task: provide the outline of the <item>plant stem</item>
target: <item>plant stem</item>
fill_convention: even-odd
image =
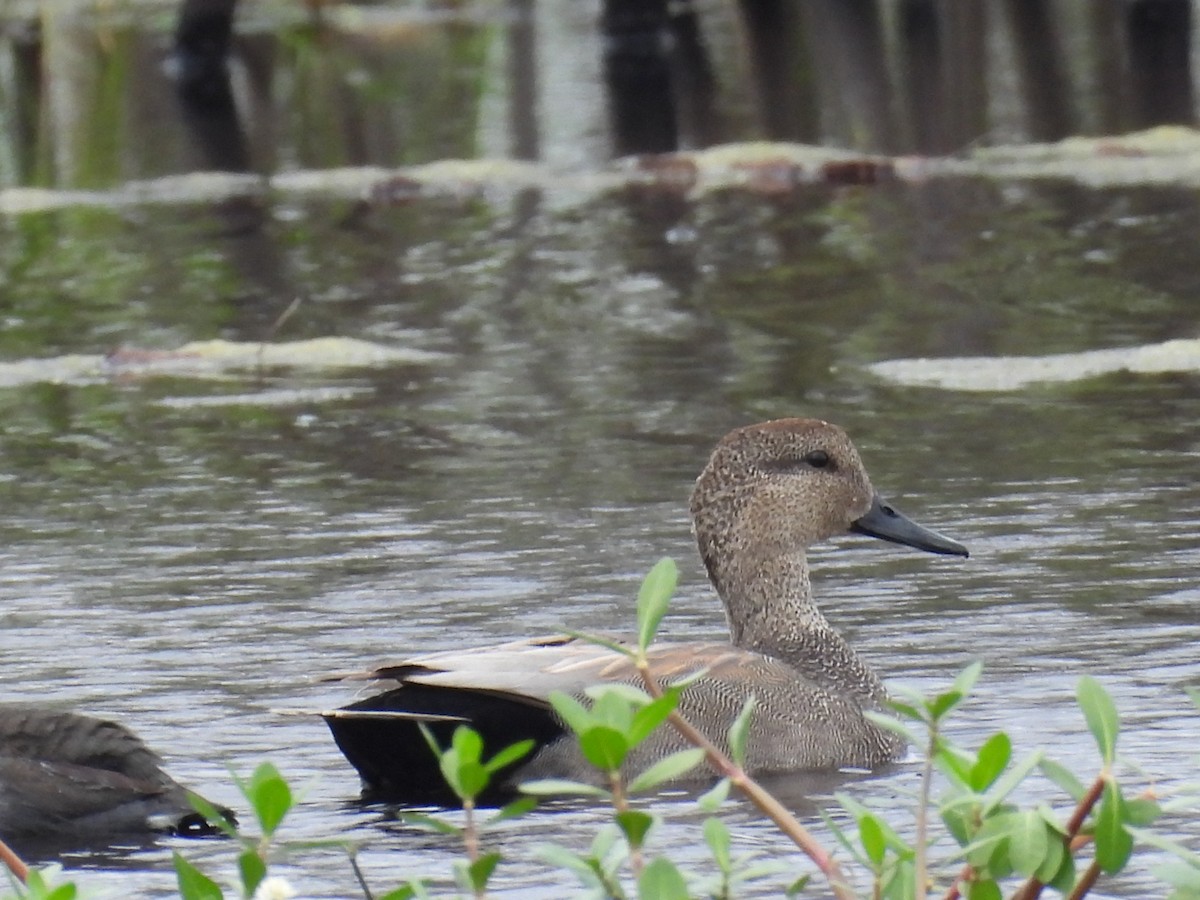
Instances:
[[[609,783],[613,806],[617,813],[624,813],[630,809],[627,795],[625,791],[622,775],[619,769],[609,771]],[[627,840],[630,850],[630,867],[635,879],[639,877],[643,869],[644,863],[643,855],[640,846],[636,846]]]
[[[1093,861],[1088,867],[1083,874],[1066,900],[1078,900],[1086,895],[1094,885],[1100,874],[1100,868],[1097,862]]]
[[[26,864],[4,841],[0,840],[0,860],[19,881],[24,885],[27,881],[29,868]]]
[[[1081,799],[1066,826],[1066,838],[1070,840],[1076,836],[1093,807],[1099,800],[1109,776],[1107,770],[1103,770],[1096,778],[1085,794]]]
[[[970,864],[966,864],[952,883],[943,896],[942,900],[958,900],[961,896],[959,888],[959,884],[970,880],[974,872],[973,868]]]
[[[1069,853],[1073,854],[1077,850],[1076,841],[1080,829],[1093,808],[1102,795],[1108,774],[1106,769],[1099,774],[1080,800],[1068,821],[1063,839]],[[1010,900],[1036,900],[1041,894],[1044,884],[1035,876],[1031,876],[1013,896]],[[1094,883],[1099,873],[1098,869],[1092,876],[1091,883]]]
[[[462,804],[465,817],[465,821],[462,834],[465,849],[469,863],[473,864],[478,860],[479,852],[479,836],[474,814],[475,808],[474,800],[470,798],[464,798]]]
[[[365,900],[374,900],[373,894],[357,861],[357,853],[355,848],[351,846],[347,848],[349,861],[354,875],[363,893]]]
[[[937,720],[933,719],[929,724],[929,741],[922,770],[919,798],[916,810],[915,868],[914,879],[918,896],[927,896],[928,888],[928,811],[932,786],[933,768],[933,760],[938,741]]]
[[[475,803],[474,798],[463,798],[463,807],[465,818],[462,834],[469,867],[474,865],[479,860],[479,831],[475,816]],[[474,889],[476,900],[483,900],[487,897],[486,884],[477,884]],[[474,885],[475,879],[472,875],[470,880]]]
[[[668,719],[680,734],[693,745],[704,750],[708,763],[719,775],[726,777],[802,851],[818,868],[826,878],[837,900],[855,900],[855,894],[839,865],[828,852],[795,817],[790,811],[727,756],[706,736],[676,711],[672,711]],[[651,671],[644,655],[640,655],[637,661],[638,669],[648,693],[657,698],[662,695],[662,689]]]

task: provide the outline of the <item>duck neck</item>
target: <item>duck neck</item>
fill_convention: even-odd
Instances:
[[[880,679],[829,623],[814,603],[806,557],[802,551],[762,556],[737,555],[737,566],[711,566],[709,572],[725,605],[733,644],[739,648],[764,654],[787,663],[814,682],[841,694],[852,694],[868,705],[877,705],[887,697]]]

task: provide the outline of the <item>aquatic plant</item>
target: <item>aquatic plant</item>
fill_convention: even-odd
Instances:
[[[983,668],[978,662],[966,667],[946,690],[930,696],[896,687],[890,714],[869,713],[872,719],[920,749],[922,762],[911,827],[901,829],[846,792],[836,795],[846,823],[824,816],[834,847],[826,846],[744,769],[746,741],[755,705],[747,703],[725,737],[726,752],[678,713],[678,696],[701,672],[660,685],[646,658],[674,590],[677,573],[673,562],[664,559],[650,571],[639,591],[637,643],[630,646],[580,634],[630,658],[640,674],[642,685],[609,684],[586,690],[584,698],[555,694],[552,705],[599,776],[596,781],[536,780],[520,785],[525,795],[481,819],[478,804],[496,774],[531,751],[532,741],[520,742],[486,757],[482,738],[468,726],[459,726],[444,748],[424,732],[446,783],[462,804],[461,825],[447,815],[400,814],[405,823],[456,838],[464,851],[453,872],[458,891],[482,899],[503,856],[483,846],[490,825],[530,813],[538,796],[582,795],[608,804],[613,814],[584,852],[551,844],[539,850],[546,863],[574,876],[588,895],[619,900],[677,900],[698,896],[727,900],[771,877],[784,876],[787,896],[820,890],[843,900],[864,897],[899,900],[938,896],[945,900],[1034,900],[1048,887],[1071,900],[1087,896],[1100,879],[1124,871],[1137,846],[1157,850],[1168,860],[1153,867],[1177,900],[1200,897],[1200,854],[1150,826],[1168,810],[1197,808],[1195,792],[1162,803],[1149,792],[1131,797],[1117,753],[1120,722],[1116,706],[1099,681],[1086,675],[1078,681],[1076,699],[1098,751],[1100,769],[1086,781],[1040,749],[1014,761],[1011,739],[1002,731],[991,735],[974,751],[957,746],[946,734],[946,720],[968,698]],[[434,896],[430,881],[415,878],[382,895],[375,895],[358,868],[355,845],[337,840],[290,845],[276,836],[293,805],[292,788],[273,765],[263,762],[247,780],[236,780],[262,834],[258,838],[225,826],[237,852],[238,895],[256,900],[296,897],[295,888],[268,870],[276,851],[335,846],[343,848],[366,900],[410,900]],[[654,844],[662,815],[638,806],[636,797],[656,790],[706,761],[719,780],[696,801],[706,816],[702,829],[713,867],[703,873],[687,868]],[[718,814],[732,790],[737,790],[810,859],[816,872],[790,873],[782,863],[753,853],[734,857],[729,829]],[[24,885],[13,881],[13,896],[42,900],[74,900],[78,888],[50,867],[30,870]],[[662,728],[677,728],[692,745],[636,772],[628,766],[632,751]],[[176,852],[174,862],[182,900],[225,900],[223,888]],[[223,821],[198,798],[196,810],[215,821]],[[1023,807],[1016,799],[1018,790],[1036,801]],[[1049,782],[1028,783],[1037,772]],[[1200,690],[1191,690],[1192,699],[1200,707]],[[1047,797],[1047,786],[1062,793]]]

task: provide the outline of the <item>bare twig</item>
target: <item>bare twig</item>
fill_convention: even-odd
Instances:
[[[373,894],[357,860],[357,853],[355,849],[348,848],[348,856],[352,871],[363,893],[365,900],[374,900]]]
[[[1066,900],[1077,900],[1087,895],[1098,879],[1100,872],[1099,864],[1094,860],[1084,872],[1083,876],[1079,880]]]
[[[0,860],[19,881],[23,884],[27,882],[29,869],[26,863],[2,840],[0,840]]]
[[[268,329],[263,339],[259,344],[257,354],[256,377],[261,382],[264,376],[264,357],[267,344],[272,341],[285,323],[290,319],[300,306],[303,301],[303,297],[296,297],[288,306],[274,321]]]
[[[736,764],[707,737],[677,711],[672,711],[668,719],[680,734],[693,745],[704,750],[709,765],[720,775],[727,778],[801,850],[818,868],[826,878],[837,900],[854,900],[855,894],[837,862],[787,808]],[[648,693],[655,697],[662,696],[662,689],[650,669],[648,662],[642,654],[637,661],[638,669]]]

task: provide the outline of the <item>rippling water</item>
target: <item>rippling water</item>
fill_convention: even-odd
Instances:
[[[271,759],[302,793],[286,836],[359,842],[365,874],[379,891],[413,875],[447,879],[455,848],[354,803],[358,783],[318,720],[279,715],[280,709],[340,704],[350,693],[317,677],[411,651],[482,643],[564,627],[611,631],[631,626],[637,580],[663,554],[680,561],[684,583],[664,631],[678,638],[723,636],[724,619],[696,557],[686,518],[687,494],[714,441],[729,427],[772,415],[819,415],[847,426],[881,491],[909,515],[970,545],[969,561],[933,557],[848,535],[814,552],[817,592],[829,617],[889,680],[935,690],[973,658],[987,663],[977,695],[953,721],[953,735],[969,747],[1004,728],[1022,754],[1042,745],[1085,775],[1097,758],[1071,696],[1078,676],[1093,673],[1113,691],[1127,727],[1121,747],[1162,793],[1192,779],[1200,721],[1181,690],[1195,681],[1200,567],[1200,383],[1195,376],[1122,377],[1003,395],[962,395],[884,385],[855,368],[876,359],[992,344],[1059,350],[1103,340],[1154,340],[1192,315],[1184,297],[1157,318],[1138,313],[1138,298],[1160,290],[1152,272],[1122,283],[1131,308],[1079,301],[1095,275],[1043,283],[1019,311],[988,301],[1012,274],[992,257],[976,258],[974,275],[953,271],[984,245],[971,242],[909,272],[910,286],[888,282],[913,247],[867,250],[847,236],[894,244],[913,198],[901,194],[868,209],[851,195],[820,211],[719,197],[687,216],[697,229],[684,250],[660,238],[678,222],[630,235],[622,203],[542,213],[515,225],[500,208],[457,222],[436,209],[383,213],[368,242],[312,210],[290,227],[312,305],[295,327],[409,342],[450,354],[446,365],[357,376],[271,376],[269,385],[306,388],[316,381],[363,389],[349,401],[272,407],[188,404],[187,397],[220,395],[227,387],[164,379],[13,389],[4,394],[4,503],[0,510],[0,613],[5,699],[32,699],[120,718],[162,752],[172,773],[225,805],[242,807],[228,774]],[[101,348],[141,336],[208,337],[147,262],[148,303],[123,323],[85,286],[76,330],[52,330],[7,350],[9,357]],[[584,847],[604,813],[581,804],[557,804],[498,831],[500,895],[560,897],[565,877],[536,861],[540,841]],[[150,897],[174,892],[169,850],[178,849],[227,881],[233,874],[227,845],[169,841],[65,857],[85,883]],[[356,886],[343,854],[335,849],[299,852],[282,866],[308,896],[353,896]],[[660,839],[685,863],[701,860],[700,818],[686,797],[655,800],[669,821]],[[915,761],[842,787],[899,816],[916,781]],[[738,848],[780,852],[773,830],[737,803],[729,811]],[[246,300],[211,311],[223,334],[254,335],[266,312]],[[775,785],[812,820],[832,785]],[[1146,896],[1145,865],[1105,889],[1115,896]],[[233,281],[254,294],[257,276],[242,272]],[[991,333],[971,318],[991,315]],[[1198,845],[1195,824],[1178,825]]]

